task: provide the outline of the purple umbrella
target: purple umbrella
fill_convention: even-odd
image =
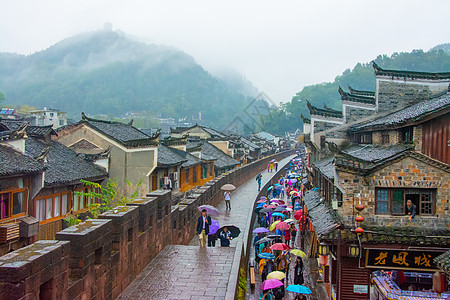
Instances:
[[[220,214],[220,212],[214,207],[210,205],[202,205],[198,207],[198,209],[200,212],[204,209],[205,209],[208,215],[212,215],[212,216]]]
[[[269,279],[265,281],[261,284],[261,290],[265,290],[272,289],[285,285],[279,280],[274,278],[273,279]]]
[[[209,227],[209,235],[211,235],[216,234],[216,233],[220,226],[219,227],[219,222],[211,218],[211,223],[212,223]]]
[[[295,179],[290,179],[289,181],[292,183],[295,183],[299,180]]]
[[[262,233],[269,232],[269,231],[268,229],[263,227],[258,227],[260,228],[255,228],[257,229],[253,230],[253,233]]]

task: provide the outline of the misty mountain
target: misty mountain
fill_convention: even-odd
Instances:
[[[445,44],[441,44],[434,47],[429,50],[432,51],[437,51],[441,50],[445,52],[446,54],[450,55],[450,43],[443,43]]]
[[[146,44],[129,39],[123,32],[103,30],[77,35],[59,42],[45,50],[27,56],[8,53],[0,53],[0,90],[6,95],[6,104],[27,105],[38,107],[46,106],[66,111],[77,119],[82,110],[91,115],[106,114],[121,116],[127,112],[139,112],[146,111],[152,115],[161,115],[165,117],[191,117],[201,112],[204,121],[219,128],[227,125],[251,100],[242,94],[246,91],[240,86],[248,86],[247,82],[239,83],[239,78],[230,84],[209,74],[190,56],[179,50],[166,46]]]
[[[324,104],[330,107],[338,110],[342,110],[342,103],[338,88],[340,86],[346,90],[348,85],[355,89],[371,91],[375,91],[375,79],[374,72],[371,62],[359,63],[351,69],[346,70],[335,78],[333,82],[327,82],[306,86],[293,97],[291,101],[283,104],[276,110],[262,120],[266,131],[276,134],[282,134],[295,131],[302,122],[300,115],[309,116],[309,112],[305,100],[309,100],[313,106],[323,107]],[[447,54],[445,50],[450,44],[443,44],[431,49],[427,52],[420,50],[414,50],[410,52],[395,53],[390,56],[384,55],[380,55],[373,60],[381,67],[385,69],[430,72],[450,72],[450,54]]]

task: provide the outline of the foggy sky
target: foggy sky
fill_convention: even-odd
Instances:
[[[204,68],[213,73],[222,69],[235,69],[276,102],[286,102],[305,85],[332,80],[347,68],[352,67],[358,62],[367,62],[382,54],[420,49],[426,50],[438,44],[450,42],[450,23],[448,16],[450,0],[429,0],[323,1],[280,0],[276,1],[254,0],[227,1],[199,0],[142,0],[138,1],[90,0],[65,1],[61,0],[0,0],[0,52],[12,52],[28,54],[47,48],[62,39],[81,32],[101,29],[106,22],[112,23],[114,30],[119,29],[146,42],[174,46],[194,57]]]

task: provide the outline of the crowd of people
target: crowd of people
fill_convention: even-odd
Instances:
[[[309,225],[307,209],[303,202],[303,196],[307,188],[302,184],[303,162],[299,152],[297,157],[293,159],[285,170],[284,175],[275,182],[273,180],[267,191],[267,196],[261,197],[254,212],[258,215],[258,221],[259,227],[253,231],[255,235],[253,242],[257,270],[262,279],[260,299],[284,299],[287,290],[296,293],[295,299],[306,299],[305,295],[311,292],[307,287],[303,286],[305,282],[303,274],[304,263],[302,258],[306,258],[306,254],[303,250],[304,244],[304,238]],[[273,160],[268,167],[269,172],[276,164]],[[293,278],[289,278],[289,274],[292,267],[294,268]],[[301,245],[299,249],[294,249],[297,243]],[[260,190],[260,183],[257,188]],[[256,179],[258,182],[259,174]]]

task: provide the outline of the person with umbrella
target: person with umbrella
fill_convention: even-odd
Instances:
[[[206,247],[206,238],[209,232],[209,227],[211,223],[211,217],[207,215],[207,210],[202,208],[202,212],[201,216],[199,216],[197,224],[197,232],[199,236],[200,243],[200,247]]]
[[[211,219],[211,225],[209,226],[208,241],[208,247],[215,247],[216,241],[217,238],[216,233],[219,228],[219,222],[213,219]]]
[[[222,231],[220,233],[221,247],[228,247],[230,246],[230,242],[232,238],[232,236],[231,232],[229,232],[227,227],[224,227]]]
[[[229,191],[225,191],[224,194],[224,198],[226,206],[226,210],[231,210],[231,192]]]

